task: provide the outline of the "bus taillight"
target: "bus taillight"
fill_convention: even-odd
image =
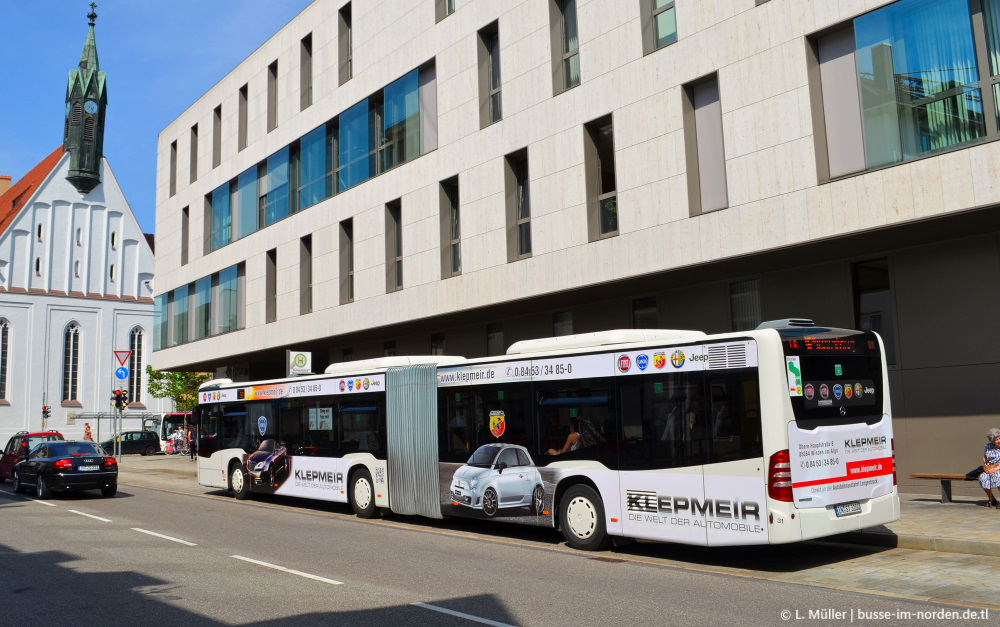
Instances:
[[[768,479],[768,496],[775,500],[787,502],[792,502],[792,487],[789,450],[785,449],[777,452],[772,455],[769,460]]]
[[[893,486],[895,487],[897,484],[897,479],[895,463],[894,442],[894,438],[891,438],[890,441],[892,454],[893,466]]]

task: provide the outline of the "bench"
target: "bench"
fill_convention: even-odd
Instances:
[[[947,503],[952,501],[952,490],[951,481],[968,481],[967,477],[963,474],[931,473],[912,473],[909,478],[920,479],[926,479],[939,480],[941,487],[941,503]]]

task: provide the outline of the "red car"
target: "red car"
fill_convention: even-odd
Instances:
[[[57,431],[31,432],[22,431],[16,434],[9,440],[0,457],[0,484],[9,479],[13,481],[13,474],[14,466],[21,461],[27,459],[28,453],[39,443],[51,441],[62,441],[66,439]]]

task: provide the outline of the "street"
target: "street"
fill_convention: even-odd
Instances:
[[[364,624],[437,625],[780,624],[785,620],[904,625],[932,621],[956,624],[999,622],[994,583],[981,587],[958,584],[975,569],[990,570],[984,557],[898,549],[882,550],[823,543],[717,550],[636,543],[598,554],[568,550],[554,531],[454,519],[439,521],[397,517],[371,521],[356,519],[347,506],[279,498],[239,502],[222,492],[204,489],[189,479],[172,479],[177,485],[128,485],[124,476],[117,497],[103,500],[97,492],[61,495],[45,502],[12,493],[9,482],[0,488],[0,508],[4,516],[0,540],[3,608],[22,625],[93,622],[108,624]],[[907,579],[928,562],[943,580],[953,580],[957,594],[935,601],[906,593]]]

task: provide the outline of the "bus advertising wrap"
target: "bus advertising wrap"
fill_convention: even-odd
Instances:
[[[826,507],[853,501],[864,500],[891,493],[893,486],[893,461],[891,425],[884,419],[875,425],[857,424],[821,427],[811,431],[802,430],[793,422],[788,425],[788,433],[794,503],[800,508]]]

